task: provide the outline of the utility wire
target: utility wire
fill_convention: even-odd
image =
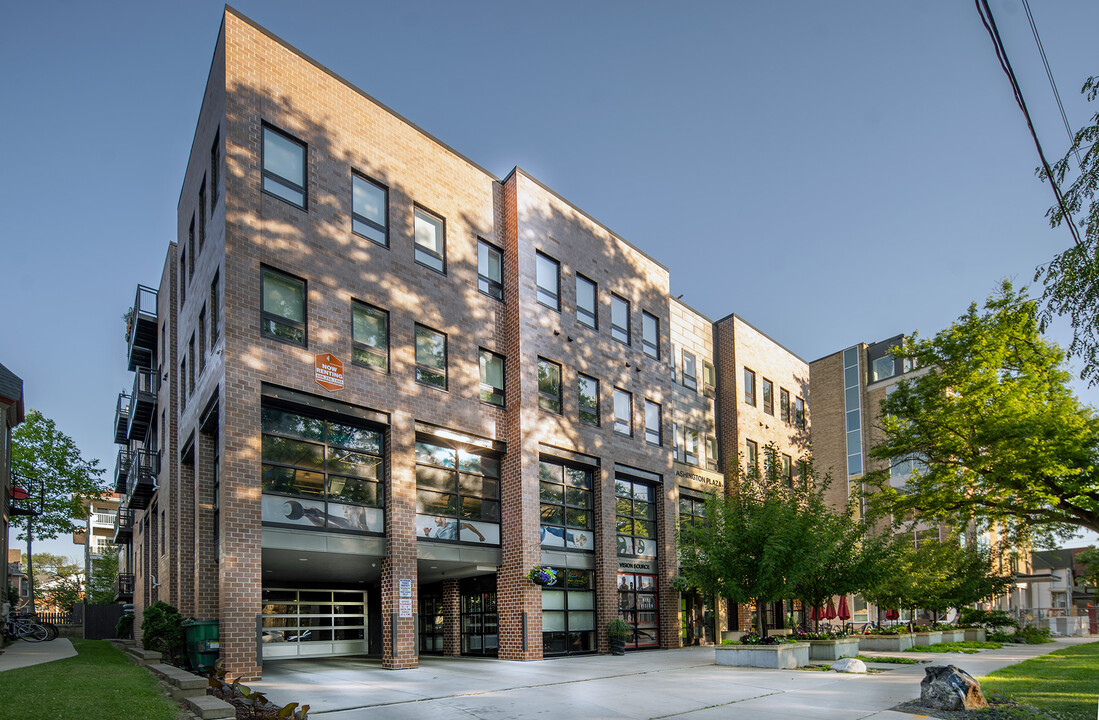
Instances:
[[[1012,69],[989,6],[987,0],[975,0],[976,7],[984,25],[992,40],[1000,65],[1012,86],[1016,101],[1022,111],[1033,139],[1045,173],[1053,189],[1058,205],[1076,244],[1081,245],[1078,231],[1071,216],[1068,212],[1062,194],[1043,151],[1016,77]]]
[[[1055,99],[1067,133],[1070,145],[1074,142],[1074,137],[1057,87],[1042,43],[1036,26],[1028,0],[1021,0],[1024,8],[1041,58]],[[1074,153],[1078,162],[1079,167],[1082,163],[1078,149]]]

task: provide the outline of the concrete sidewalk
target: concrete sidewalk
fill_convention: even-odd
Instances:
[[[310,716],[331,720],[393,719],[486,720],[550,717],[561,719],[683,718],[687,720],[716,720],[734,716],[739,720],[772,720],[800,717],[840,720],[871,718],[878,720],[913,720],[911,715],[888,710],[896,704],[918,697],[926,665],[878,665],[887,672],[861,676],[819,672],[716,667],[713,648],[693,648],[635,653],[623,657],[589,656],[523,663],[490,659],[422,657],[418,670],[385,671],[375,659],[349,658],[268,661],[264,665],[264,680],[247,684],[278,703],[298,702],[311,705]],[[1044,645],[1012,645],[974,655],[919,653],[904,654],[940,665],[954,664],[976,676],[1061,648],[1097,639],[1071,638]]]
[[[59,638],[51,641],[32,643],[22,640],[17,640],[4,648],[4,652],[0,656],[0,672],[22,667],[45,663],[78,655],[69,638]]]

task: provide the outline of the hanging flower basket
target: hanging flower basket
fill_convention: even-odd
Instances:
[[[537,565],[527,573],[527,577],[537,585],[542,586],[548,586],[553,585],[557,582],[558,572],[551,568]]]

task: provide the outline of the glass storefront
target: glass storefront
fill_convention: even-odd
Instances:
[[[620,571],[617,576],[619,607],[619,617],[634,628],[634,635],[626,643],[627,648],[644,648],[659,646],[656,576],[652,574],[633,573]]]
[[[542,607],[543,651],[544,656],[555,656],[594,652],[595,603],[592,571],[587,570],[555,568],[557,572],[557,580],[553,585],[543,586],[541,591]]]
[[[567,466],[553,461],[542,461],[539,465],[539,487],[541,524],[540,535],[542,547],[561,548],[593,552],[594,540],[592,510],[593,505],[592,474],[590,470]]]
[[[436,585],[431,588],[424,588],[419,601],[419,616],[420,652],[424,654],[442,654],[444,650],[444,637],[445,617],[443,607],[443,600],[440,587]]]
[[[416,536],[421,539],[495,545],[500,545],[500,464],[497,456],[480,451],[468,451],[425,442],[416,442],[416,463],[417,499]]]
[[[462,581],[460,594],[461,602],[461,652],[465,655],[497,656],[499,641],[496,597],[495,576],[490,579],[475,578]]]

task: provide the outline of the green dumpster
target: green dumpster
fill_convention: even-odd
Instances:
[[[213,669],[219,654],[219,626],[217,620],[204,621],[190,620],[184,622],[185,646],[190,666],[196,670],[206,667]]]

